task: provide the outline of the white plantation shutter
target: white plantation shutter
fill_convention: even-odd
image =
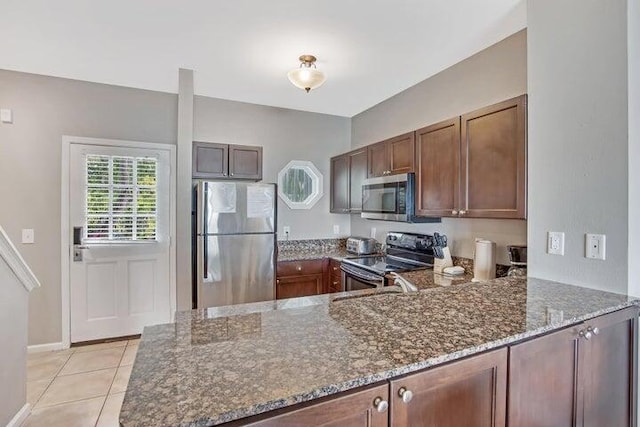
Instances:
[[[157,158],[139,157],[96,155],[86,155],[86,203],[85,240],[90,241],[157,241]]]

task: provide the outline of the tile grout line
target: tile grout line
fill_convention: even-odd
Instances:
[[[94,424],[94,427],[97,427],[98,422],[99,422],[108,398],[109,398],[111,389],[118,373],[118,370],[123,359],[128,345],[128,340],[126,345],[125,345],[117,367],[116,366],[116,371],[107,391],[107,394],[98,414],[98,418],[97,416],[96,421]]]
[[[74,351],[73,351],[69,353],[69,354],[66,361],[63,363],[56,373],[50,380],[49,382],[36,401],[33,403],[32,407],[35,411],[37,403],[42,399],[42,398],[58,376],[59,374],[69,361],[71,357],[74,353]]]

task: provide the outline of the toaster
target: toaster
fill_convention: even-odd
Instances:
[[[373,254],[377,252],[377,247],[378,241],[372,238],[360,237],[348,237],[346,244],[346,248],[347,252],[359,255],[366,255]]]

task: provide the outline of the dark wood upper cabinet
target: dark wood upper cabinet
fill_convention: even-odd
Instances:
[[[258,181],[262,179],[262,147],[256,146],[247,146],[223,144],[204,142],[193,142],[192,155],[192,177],[198,179],[244,179]]]
[[[449,217],[457,217],[459,213],[460,179],[460,116],[424,128],[416,131],[417,195],[416,214],[424,216]]]
[[[461,118],[461,190],[461,203],[460,216],[484,218],[503,218],[526,219],[526,166],[526,94],[464,115]]]
[[[229,176],[234,179],[241,179],[262,180],[262,147],[256,146],[251,146],[229,145]]]
[[[391,411],[390,418],[392,426],[431,426],[448,427],[471,426],[504,427],[506,411],[507,349],[503,348],[405,377],[401,379],[391,381],[390,400]],[[403,399],[405,393],[412,393],[412,399]]]
[[[362,211],[362,184],[367,176],[367,147],[334,157],[330,161],[330,212],[335,213],[357,213]]]
[[[367,176],[367,162],[368,160],[366,147],[349,153],[349,176],[350,186],[349,195],[349,209],[351,213],[359,213],[362,209],[362,185]]]
[[[388,427],[388,410],[380,411],[374,406],[374,402],[388,401],[388,386],[385,384],[348,394],[319,403],[310,405],[293,411],[252,423],[243,424],[254,427],[282,427],[305,426],[341,427]]]
[[[394,174],[414,172],[415,159],[415,133],[411,132],[368,146],[368,177],[375,177]]]
[[[229,144],[222,144],[202,142],[194,142],[192,150],[192,162],[193,167],[192,174],[193,178],[223,178],[227,176],[228,170],[228,160]]]
[[[510,347],[510,359],[508,419],[509,425],[526,426],[634,426],[636,421],[637,341],[638,308],[633,307],[602,316],[551,334]]]
[[[330,160],[330,212],[335,213],[344,213],[349,212],[350,189],[349,176],[349,163],[350,159],[348,155],[341,155]]]

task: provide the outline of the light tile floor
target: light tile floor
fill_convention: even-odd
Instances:
[[[22,426],[77,427],[119,427],[119,414],[138,346],[139,340],[134,340],[113,342],[72,348],[67,350],[29,354],[27,364],[27,400],[31,405],[33,411]]]

